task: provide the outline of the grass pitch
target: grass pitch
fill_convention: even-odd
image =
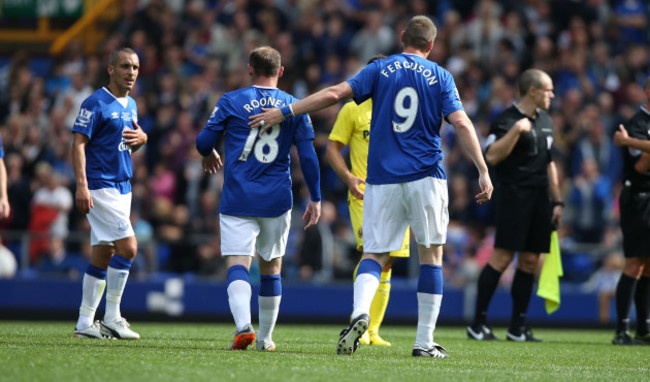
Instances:
[[[479,342],[467,340],[464,328],[439,327],[436,331],[436,341],[449,349],[450,359],[428,359],[411,357],[411,350],[415,334],[415,327],[382,326],[382,336],[393,343],[392,347],[361,347],[353,356],[336,356],[335,349],[341,326],[279,324],[274,332],[277,352],[228,351],[235,325],[229,324],[156,323],[134,322],[132,328],[140,333],[143,339],[134,341],[72,339],[74,322],[34,322],[0,321],[0,381],[260,381],[393,381],[408,382],[440,380],[463,381],[545,380],[550,381],[650,381],[650,346],[612,346],[612,331],[539,329],[534,332],[545,343]],[[497,328],[494,333],[501,338],[505,338],[505,329]]]

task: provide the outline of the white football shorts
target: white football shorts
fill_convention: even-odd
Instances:
[[[87,215],[91,229],[91,245],[114,245],[114,241],[135,235],[130,220],[130,216],[132,193],[120,194],[118,190],[113,188],[105,188],[107,189],[90,190],[93,202],[93,207]]]
[[[430,177],[426,177],[418,180],[404,183],[375,185],[367,183],[364,196],[363,223],[363,243],[364,251],[370,253],[380,253],[400,250],[404,239],[404,233],[409,224],[417,243],[428,248],[432,245],[438,245],[445,244],[449,218],[447,180]]]
[[[266,262],[276,258],[284,256],[287,244],[290,226],[291,214],[290,210],[280,216],[272,218],[252,217],[243,217],[220,214],[221,236],[221,244],[222,256],[242,255],[247,256],[255,256],[256,251]]]

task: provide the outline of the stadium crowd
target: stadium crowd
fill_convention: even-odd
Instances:
[[[79,40],[72,43],[61,57],[32,57],[19,50],[0,69],[0,130],[2,134],[12,215],[0,225],[5,232],[27,231],[38,235],[29,245],[29,268],[40,273],[80,277],[89,251],[87,220],[73,208],[74,178],[70,156],[71,128],[82,100],[107,82],[106,65],[109,52],[126,45],[138,52],[141,65],[139,79],[131,94],[137,102],[140,124],[150,138],[146,146],[133,155],[133,225],[141,248],[134,274],[144,277],[156,270],[224,279],[225,267],[219,252],[218,209],[223,176],[206,177],[201,168],[201,158],[194,146],[196,138],[221,94],[251,84],[246,68],[250,49],[267,44],[281,51],[285,73],[278,86],[299,98],[350,77],[372,56],[400,52],[399,33],[412,15],[428,14],[439,28],[431,59],[453,73],[463,104],[483,140],[493,118],[517,99],[516,80],[526,68],[540,68],[551,75],[556,91],[550,111],[555,127],[554,154],[566,207],[561,232],[566,281],[585,282],[605,262],[609,272],[621,246],[617,207],[622,166],[620,149],[614,146],[612,136],[619,123],[629,119],[645,99],[642,84],[650,73],[648,1],[636,0],[543,1],[383,0],[171,0],[123,1],[121,6],[121,15],[96,55],[86,55]],[[339,108],[333,107],[311,114],[316,134],[315,144],[321,165],[323,204],[319,226],[303,232],[300,216],[310,197],[300,171],[294,171],[294,213],[284,269],[286,279],[319,282],[340,278],[348,281],[358,257],[348,215],[346,186],[328,165],[324,155],[326,142]],[[473,204],[477,175],[470,161],[463,155],[453,129],[446,126],[442,131],[450,198],[450,225],[445,255],[447,279],[460,288],[474,281],[493,250],[493,206]],[[19,237],[3,235],[3,242],[17,257],[25,248]],[[409,261],[395,262],[394,276],[411,276]],[[46,62],[45,68],[33,66],[34,61]],[[602,284],[592,278],[588,286]]]

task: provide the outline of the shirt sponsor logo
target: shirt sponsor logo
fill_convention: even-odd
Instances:
[[[130,112],[122,112],[121,117],[124,121],[128,122],[132,120],[132,116]]]
[[[131,147],[126,144],[126,141],[124,137],[122,137],[122,139],[118,147],[118,151],[123,152],[123,151],[127,151],[131,152]],[[123,131],[127,129],[126,127]]]

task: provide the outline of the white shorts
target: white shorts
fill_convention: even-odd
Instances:
[[[363,244],[365,252],[374,253],[380,253],[400,250],[404,239],[404,233],[409,224],[417,243],[426,247],[445,244],[449,218],[447,180],[429,177],[414,181],[403,183],[375,185],[367,184],[364,196],[363,223]]]
[[[242,217],[220,214],[221,236],[221,244],[222,256],[244,255],[245,256],[255,256],[256,251],[265,262],[285,255],[290,226],[291,214],[290,210],[278,217],[272,218],[248,217]]]
[[[87,215],[91,229],[91,246],[100,245],[113,245],[116,240],[121,239],[135,235],[130,221],[131,199],[132,197],[131,193],[121,195],[117,189],[109,188],[105,189],[90,190],[94,206]]]

